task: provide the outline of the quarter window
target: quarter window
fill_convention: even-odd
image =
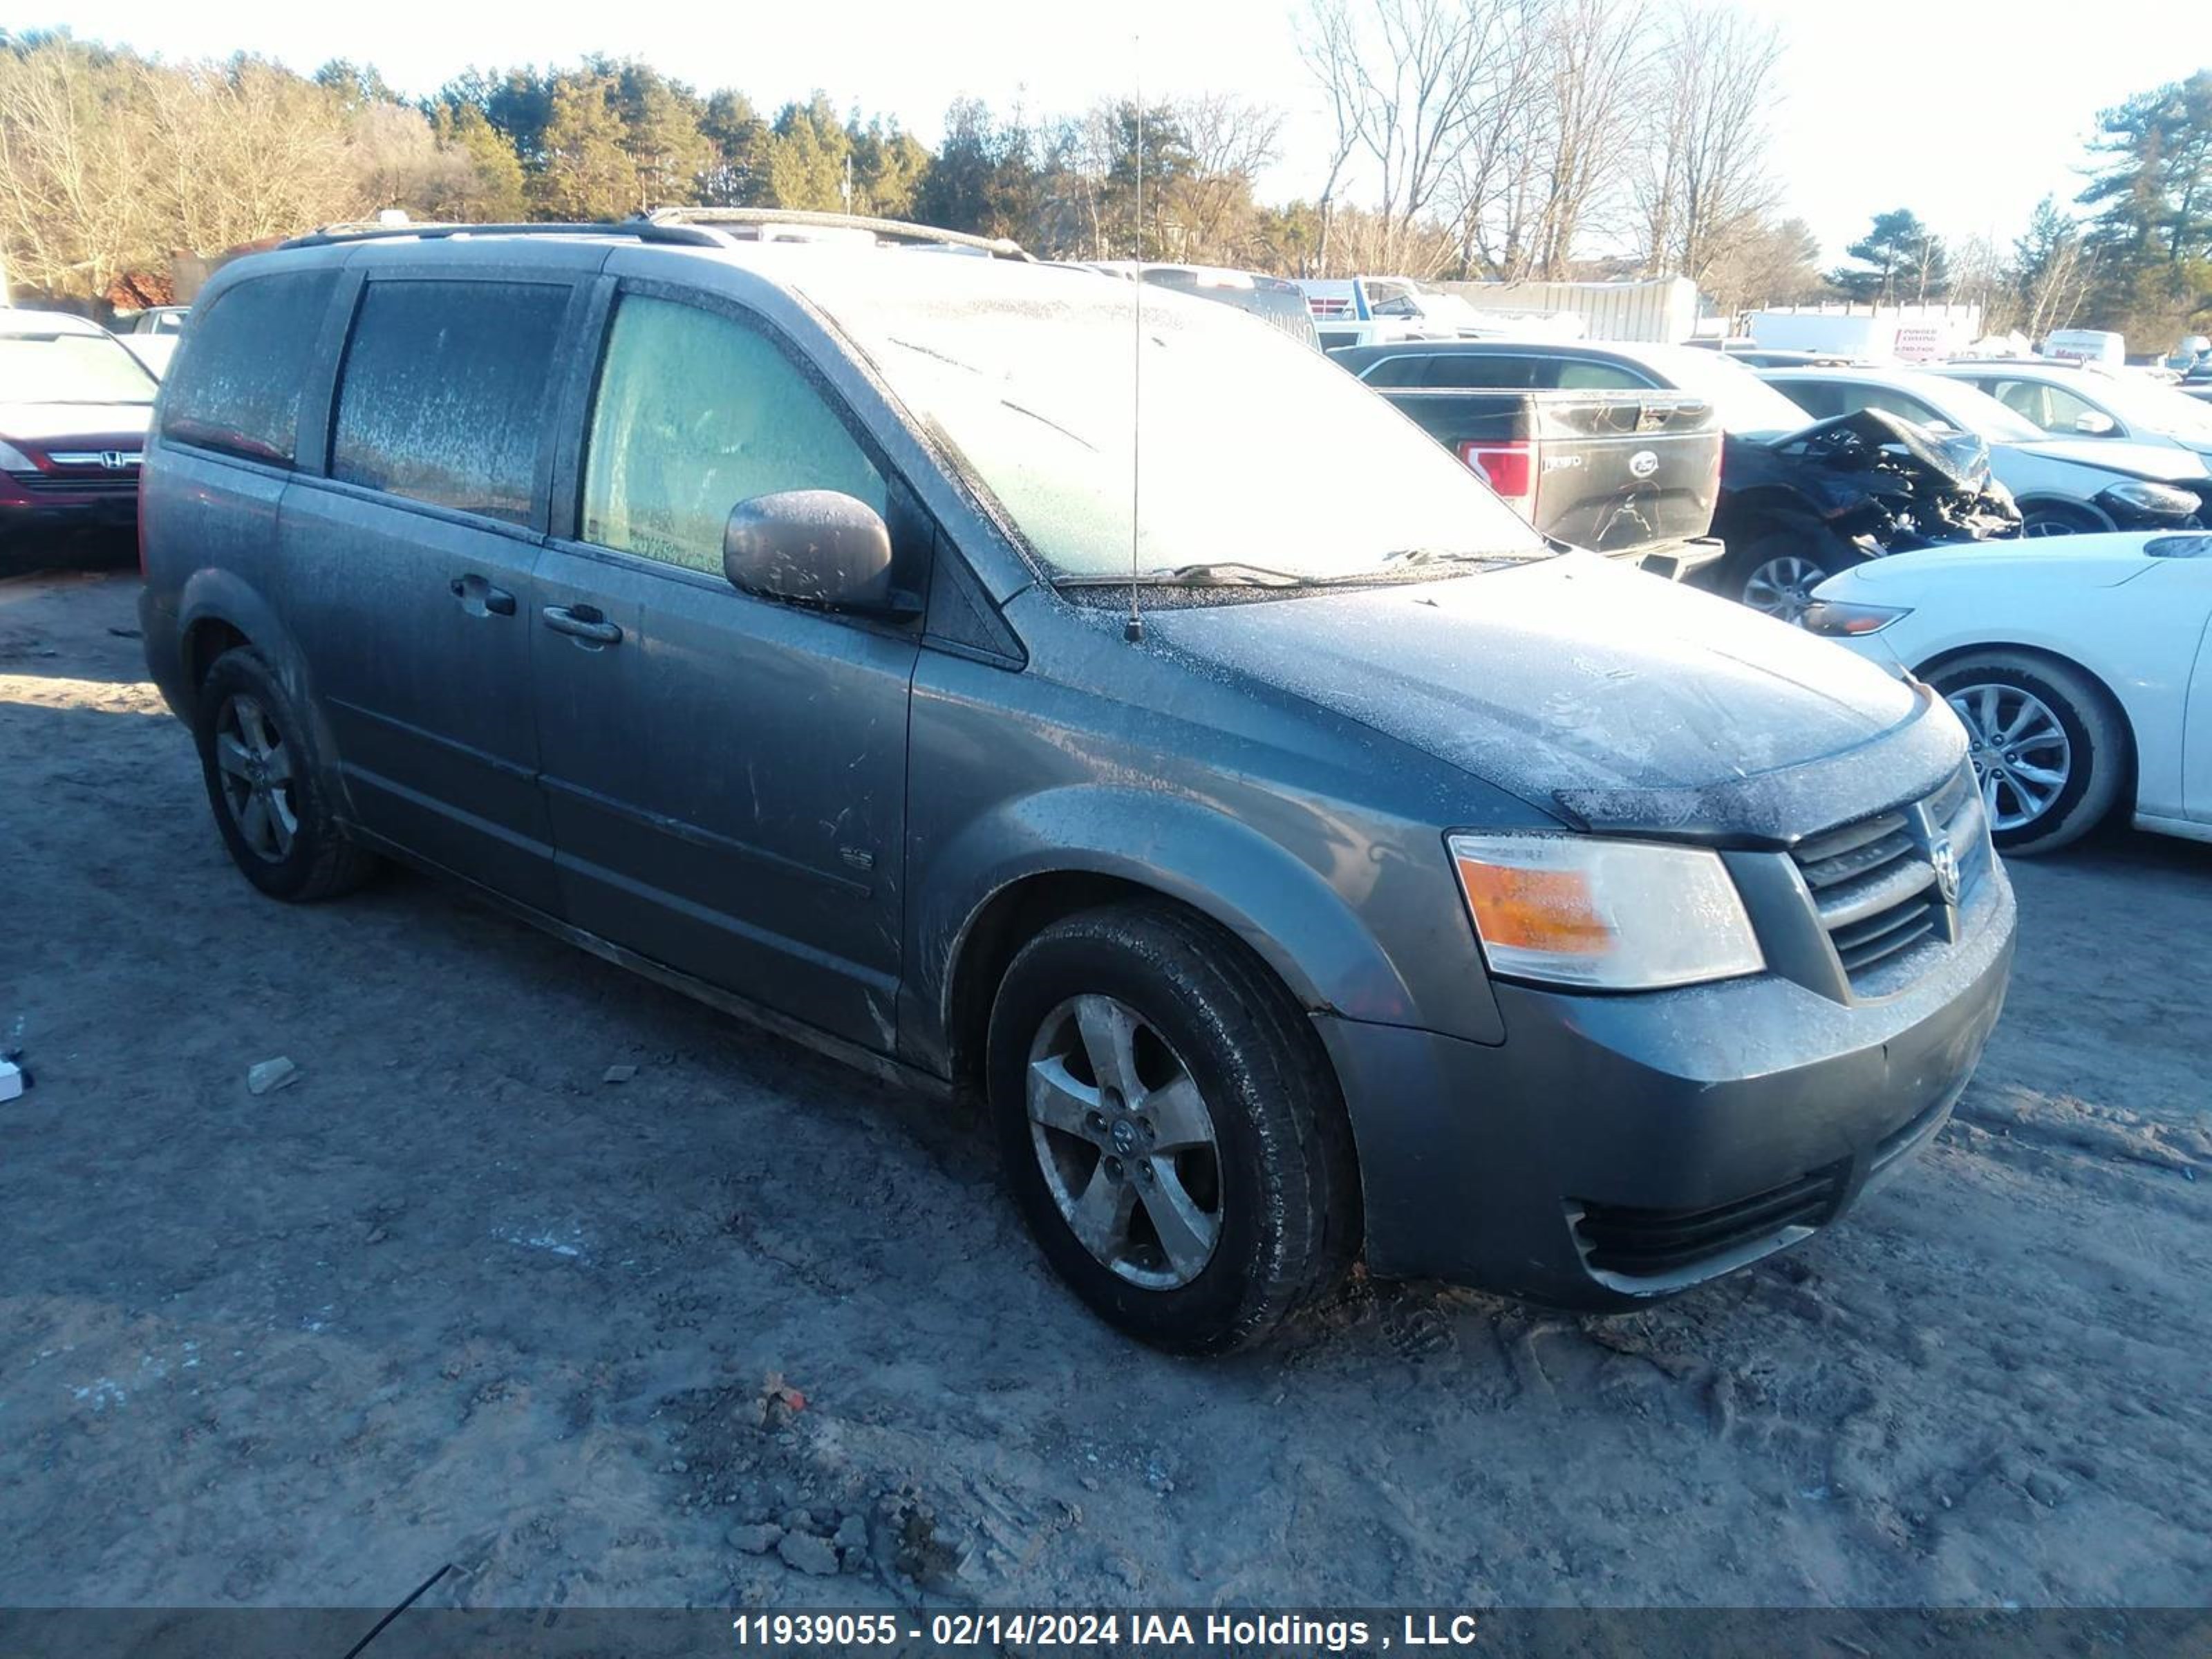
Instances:
[[[428,503],[520,524],[530,523],[553,361],[570,289],[562,283],[386,280],[368,284],[356,319],[342,379],[330,466],[333,477]]]
[[[161,393],[161,430],[166,438],[264,461],[289,465],[295,459],[301,389],[337,277],[332,268],[248,278],[221,291],[195,320],[194,331],[179,353]]]
[[[757,495],[796,489],[830,489],[854,495],[883,514],[888,507],[885,483],[817,386],[762,331],[719,313],[644,295],[624,295],[617,307],[594,405],[587,453],[582,532],[588,542],[719,575],[725,527],[732,507]]]

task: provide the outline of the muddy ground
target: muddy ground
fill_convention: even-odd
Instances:
[[[0,1603],[390,1605],[446,1563],[427,1604],[1036,1603],[1787,1605],[2203,1603],[2212,1583],[2212,1179],[2206,1088],[2212,850],[2120,833],[2075,857],[2016,866],[2023,938],[2010,1007],[1955,1122],[1905,1176],[1802,1251],[1628,1319],[1559,1318],[1457,1291],[1364,1285],[1275,1350],[1219,1364],[1164,1359],[1099,1327],[1055,1287],[1011,1213],[975,1129],[404,875],[334,906],[289,908],[258,897],[224,860],[185,736],[143,683],[129,578],[82,574],[0,580],[0,1047],[21,1042],[37,1080],[0,1122]],[[787,1518],[848,1543],[835,1578],[740,1548]],[[281,1055],[298,1080],[256,1097],[247,1068]]]

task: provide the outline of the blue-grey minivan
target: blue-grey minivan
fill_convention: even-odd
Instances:
[[[1072,270],[939,250],[752,242],[706,224],[625,226],[319,235],[224,267],[195,307],[147,445],[143,617],[150,672],[198,740],[218,830],[246,878],[283,900],[333,897],[390,857],[444,874],[598,953],[891,1076],[988,1103],[1012,1192],[1050,1263],[1096,1311],[1148,1341],[1196,1352],[1249,1342],[1328,1291],[1351,1263],[1600,1310],[1678,1290],[1808,1237],[1942,1127],[2000,1011],[2014,918],[1954,715],[1924,689],[1742,609],[1541,540],[1447,453],[1340,369],[1237,311]]]

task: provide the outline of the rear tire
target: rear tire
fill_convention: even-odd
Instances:
[[[1302,1011],[1245,946],[1208,924],[1162,905],[1133,903],[1082,913],[1049,926],[1018,952],[1001,982],[990,1019],[987,1086],[1006,1177],[1025,1221],[1053,1268],[1098,1316],[1134,1337],[1173,1352],[1216,1354],[1261,1340],[1294,1312],[1334,1289],[1356,1251],[1358,1224],[1356,1175],[1346,1121],[1328,1059]]]
[[[2068,663],[2023,652],[1989,649],[1954,659],[1926,678],[1965,723],[1996,846],[2013,856],[2030,856],[2057,850],[2080,839],[2112,813],[2130,770],[2131,743],[2124,717],[2103,687]]]
[[[197,696],[196,735],[212,811],[227,849],[243,875],[265,895],[289,902],[309,902],[337,896],[361,886],[378,868],[379,860],[349,840],[332,812],[320,770],[308,746],[307,722],[271,668],[249,647],[226,651],[211,666]]]

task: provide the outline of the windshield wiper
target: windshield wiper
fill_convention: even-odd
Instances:
[[[1085,574],[1060,577],[1058,586],[1127,586],[1133,581],[1145,586],[1298,587],[1322,585],[1328,580],[1239,561],[1215,561],[1121,574]]]

